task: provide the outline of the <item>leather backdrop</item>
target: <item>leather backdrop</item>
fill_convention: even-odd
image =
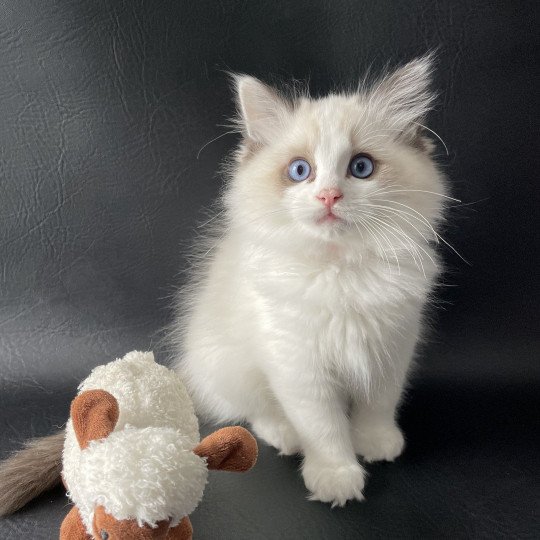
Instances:
[[[419,355],[419,368],[401,412],[409,447],[397,463],[371,465],[365,501],[337,509],[308,501],[295,458],[280,458],[264,446],[256,469],[245,475],[212,473],[203,502],[191,517],[197,539],[518,538],[540,538],[538,423],[540,377],[538,335],[538,123],[537,2],[493,1],[291,0],[267,1],[1,0],[0,15],[0,458],[28,437],[48,434],[65,421],[76,384],[95,366],[135,348],[156,350],[162,363],[167,357],[159,347],[159,331],[170,318],[170,292],[184,280],[185,248],[222,182],[215,170],[237,139],[229,134],[198,150],[227,129],[220,126],[233,111],[225,70],[247,72],[264,78],[309,78],[315,94],[354,80],[372,63],[374,71],[440,47],[436,86],[442,93],[428,124],[446,140],[449,156],[439,144],[440,162],[450,178],[453,194],[465,203],[451,210],[445,235],[470,264],[443,248],[448,271],[433,318],[433,333]],[[60,488],[0,523],[0,539],[54,539],[68,506]]]

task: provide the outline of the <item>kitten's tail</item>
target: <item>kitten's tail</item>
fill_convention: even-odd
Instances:
[[[56,486],[61,481],[62,455],[65,433],[63,430],[56,434],[46,437],[34,439],[26,442],[24,448],[14,453],[11,457],[0,463],[0,517],[8,515],[19,509],[43,492]]]

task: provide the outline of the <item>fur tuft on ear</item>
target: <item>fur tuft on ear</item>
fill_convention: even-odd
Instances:
[[[71,405],[71,418],[73,426],[80,448],[85,449],[91,441],[101,439],[106,437],[113,431],[119,416],[119,408],[117,400],[109,393],[103,390],[91,390],[80,393],[74,400]]]
[[[203,439],[193,451],[198,456],[206,459],[208,469],[242,472],[249,470],[255,464],[258,453],[258,449],[257,444],[253,436],[245,429],[239,426],[233,426],[220,429]]]
[[[236,92],[239,117],[239,122],[243,129],[245,136],[254,142],[260,144],[268,143],[273,137],[277,136],[279,130],[283,125],[290,110],[290,105],[273,89],[254,77],[246,75],[233,75]]]
[[[373,89],[370,96],[370,102],[374,103],[384,114],[394,129],[403,131],[406,137],[415,137],[418,132],[419,125],[432,107],[436,95],[430,88],[433,70],[434,55],[432,53],[422,57],[418,58],[404,65],[382,79]]]

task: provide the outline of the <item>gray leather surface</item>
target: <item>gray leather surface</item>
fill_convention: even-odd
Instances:
[[[269,80],[271,76],[308,78],[315,94],[352,81],[372,63],[375,72],[387,62],[403,62],[433,47],[440,47],[436,85],[442,93],[429,125],[446,140],[451,155],[439,157],[451,180],[452,192],[466,204],[452,209],[445,236],[472,265],[464,264],[450,249],[442,249],[449,270],[433,318],[433,333],[419,356],[419,369],[403,408],[402,420],[409,448],[396,463],[372,465],[365,501],[339,510],[307,501],[295,458],[280,458],[264,446],[256,469],[244,475],[212,473],[203,502],[192,517],[196,539],[533,538],[540,537],[538,423],[540,376],[538,336],[538,114],[536,2],[327,1],[131,1],[3,0],[0,11],[0,458],[27,437],[50,433],[66,420],[69,403],[80,380],[95,366],[133,349],[156,349],[162,363],[168,359],[159,342],[160,330],[170,319],[170,293],[185,279],[186,247],[222,182],[215,170],[236,139],[229,134],[198,150],[227,129],[219,127],[234,112],[224,70],[247,72]],[[60,488],[0,523],[0,539],[55,539],[68,504]]]

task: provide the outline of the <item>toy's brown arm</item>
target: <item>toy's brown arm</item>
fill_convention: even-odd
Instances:
[[[204,438],[194,450],[194,453],[207,460],[207,465],[209,469],[242,472],[249,470],[256,462],[258,451],[257,443],[253,436],[244,428],[239,426],[232,426],[220,429]]]
[[[189,519],[186,515],[176,527],[169,529],[166,540],[192,540],[192,532],[193,530]]]
[[[91,537],[87,533],[77,508],[73,507],[64,519],[60,529],[60,540],[92,540]]]

